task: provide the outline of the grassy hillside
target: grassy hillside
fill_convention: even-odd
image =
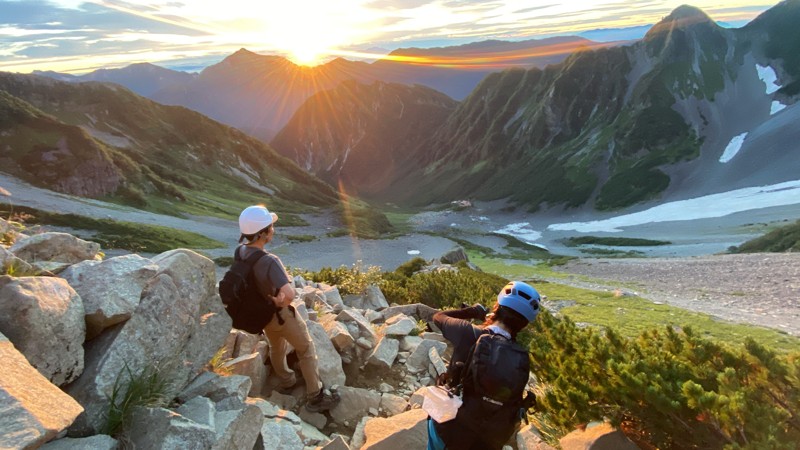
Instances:
[[[794,223],[778,228],[758,238],[753,239],[731,249],[733,253],[777,252],[800,252],[800,219]]]
[[[317,206],[333,206],[338,200],[333,189],[305,172],[260,141],[184,108],[159,105],[118,86],[98,83],[67,84],[42,77],[0,73],[0,159],[4,170],[35,185],[62,192],[112,201],[166,214],[202,214],[229,218],[235,216],[247,204],[263,202],[279,212],[298,213]]]

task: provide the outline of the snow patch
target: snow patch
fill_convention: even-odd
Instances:
[[[510,224],[500,229],[495,231],[495,233],[513,236],[527,243],[531,244],[542,237],[542,233],[531,228],[529,221],[528,222],[518,223]]]
[[[777,75],[774,69],[770,66],[762,66],[756,63],[756,68],[758,72],[759,79],[766,84],[766,93],[771,94],[775,92],[782,87],[782,86],[777,83]]]
[[[421,252],[418,250],[410,250],[406,252],[408,253],[406,254],[411,255],[419,255]]]
[[[778,101],[773,101],[771,105],[770,115],[773,115],[782,110],[787,106]]]
[[[745,140],[749,132],[745,132],[741,134],[733,137],[725,149],[719,160],[720,163],[726,163],[730,161],[739,151]]]
[[[746,188],[679,201],[667,203],[639,212],[596,221],[553,224],[547,227],[548,230],[559,231],[575,231],[584,233],[595,232],[621,232],[621,228],[651,223],[656,223],[674,221],[682,221],[720,217],[740,212],[770,207],[800,204],[800,180],[796,180],[767,186],[759,186]]]

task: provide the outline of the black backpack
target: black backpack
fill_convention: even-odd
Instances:
[[[484,448],[500,449],[515,432],[520,422],[525,403],[523,396],[529,379],[530,365],[529,354],[525,348],[513,341],[487,330],[478,339],[472,348],[462,372],[461,385],[463,392],[463,402],[454,421],[461,430],[479,430],[478,438]]]
[[[265,296],[259,291],[253,270],[253,265],[268,253],[264,251],[259,251],[253,254],[246,259],[241,259],[238,247],[234,254],[234,262],[230,269],[226,272],[219,284],[219,293],[226,310],[233,322],[233,327],[254,334],[259,334],[275,314],[278,309],[272,296]]]

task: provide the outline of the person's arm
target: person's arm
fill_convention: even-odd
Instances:
[[[295,297],[295,291],[290,282],[286,284],[282,285],[278,291],[278,294],[275,299],[276,306],[281,307],[285,307],[291,304]]]
[[[454,310],[449,310],[437,312],[432,318],[434,323],[442,332],[443,336],[455,346],[459,346],[460,342],[464,340],[474,339],[475,334],[474,327],[468,319],[477,319],[484,320],[487,311],[480,305],[475,306]]]

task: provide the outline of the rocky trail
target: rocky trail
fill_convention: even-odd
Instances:
[[[573,260],[561,267],[555,267],[556,271],[572,275],[565,278],[554,278],[549,281],[598,290],[620,290],[634,293],[648,299],[715,316],[725,320],[774,328],[800,337],[800,253],[759,253],[753,254],[711,255],[702,257],[670,258],[592,259]]]

